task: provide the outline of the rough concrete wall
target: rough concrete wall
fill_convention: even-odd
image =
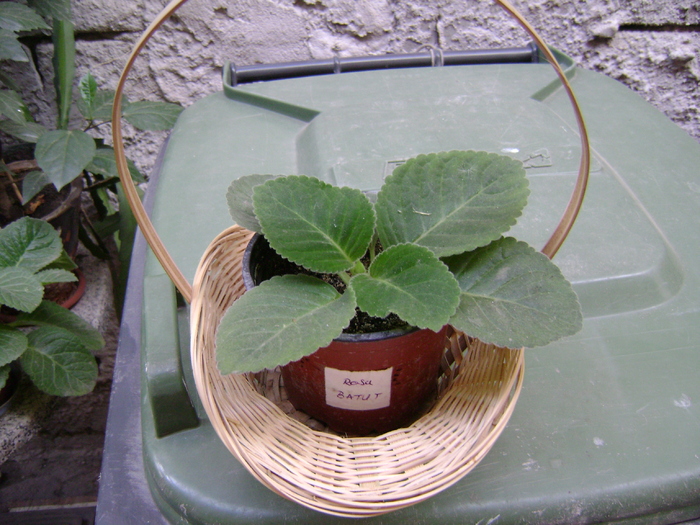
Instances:
[[[161,99],[188,105],[206,94],[221,89],[220,72],[226,59],[241,65],[332,57],[413,51],[425,44],[437,45],[446,50],[524,44],[528,40],[521,28],[491,2],[435,0],[191,0],[155,35],[131,76],[128,92],[130,98]],[[549,43],[573,57],[582,67],[599,71],[630,86],[700,141],[699,93],[700,71],[700,2],[696,0],[517,0],[513,2]],[[80,72],[90,69],[104,87],[113,87],[131,44],[164,4],[155,0],[74,0]],[[163,136],[159,134],[126,132],[132,155],[138,157],[142,166],[148,166]],[[39,44],[40,70],[48,66],[49,43]],[[42,97],[51,93],[51,86],[45,85]],[[44,102],[36,103],[48,115]]]

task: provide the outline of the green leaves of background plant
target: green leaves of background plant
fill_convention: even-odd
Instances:
[[[28,4],[40,14],[43,16],[56,19],[68,20],[72,18],[71,4],[69,0],[28,0]]]
[[[2,90],[0,93],[0,114],[1,114],[7,117],[13,122],[20,124],[26,122],[29,115],[28,110],[21,98],[19,94],[11,90]]]
[[[59,257],[63,249],[60,238],[52,226],[44,221],[26,217],[11,223],[0,231],[0,267],[22,267],[32,272],[36,272],[46,266]]]
[[[43,296],[43,284],[48,283],[52,277],[59,281],[74,280],[61,264],[51,268],[51,264],[58,260],[63,252],[61,240],[51,225],[41,220],[25,217],[11,223],[0,231],[0,303],[21,311],[30,312],[40,304]],[[50,268],[51,274],[41,274],[41,269]]]
[[[321,347],[328,345],[349,323],[355,313],[355,297],[351,290],[341,295],[330,285],[316,278],[305,275],[287,275],[274,277],[246,293],[231,306],[224,315],[219,326],[216,338],[218,368],[224,374],[236,372],[257,371],[297,360]]]
[[[0,2],[0,60],[6,59],[23,62],[30,60],[18,40],[18,32],[25,31],[30,31],[38,29],[49,29],[49,27],[41,17],[31,8],[21,4],[13,2]]]
[[[55,130],[48,132],[41,136],[37,142],[35,153],[36,160],[49,179],[59,190],[64,186],[77,178],[94,157],[96,150],[95,140],[85,132],[76,130]]]
[[[98,350],[104,346],[105,342],[99,332],[83,319],[74,313],[50,301],[44,300],[32,313],[21,313],[17,318],[15,324],[19,326],[42,326],[59,328],[70,331],[75,338],[88,350]]]
[[[31,8],[21,4],[13,2],[0,2],[0,28],[15,32],[24,31],[29,31],[37,29],[49,29],[49,27],[43,19]]]
[[[98,370],[95,360],[91,353],[81,345],[79,340],[67,330],[45,327],[41,327],[29,333],[28,337],[29,343],[28,347],[20,359],[23,370],[29,375],[36,386],[45,392],[52,395],[69,396],[84,395],[92,391],[96,382]]]
[[[27,336],[22,332],[0,324],[0,368],[12,362],[20,357],[25,350],[28,344]]]
[[[379,254],[369,268],[369,273],[362,273],[354,276],[349,285],[355,292],[359,308],[370,315],[381,318],[394,313],[411,325],[439,331],[449,317],[454,313],[459,301],[460,289],[455,279],[445,265],[428,248],[407,244],[393,246]]]
[[[290,176],[271,180],[254,188],[253,197],[255,212],[265,236],[274,250],[284,257],[313,271],[328,273],[335,273],[350,269],[366,252],[373,235],[375,220],[372,204],[359,190],[345,187],[339,188],[314,178],[303,176]]]
[[[396,168],[386,180],[378,195],[376,206],[378,234],[385,247],[396,244],[410,242],[429,248],[439,257],[465,252],[487,244],[496,239],[513,225],[525,206],[529,192],[524,170],[519,162],[500,155],[472,151],[460,152],[453,151],[419,156]]]
[[[577,297],[570,284],[564,277],[558,267],[545,256],[523,242],[510,238],[503,238],[473,252],[446,258],[445,262],[454,274],[462,291],[460,303],[450,323],[458,329],[485,342],[508,347],[529,347],[545,345],[564,336],[576,333],[582,327],[582,317]]]
[[[22,311],[30,311],[37,307],[41,301],[44,290],[42,284],[34,275],[34,273],[24,268],[12,267],[7,268],[0,268],[0,304]]]
[[[135,102],[130,102],[123,109],[123,117],[136,128],[143,130],[157,131],[170,129],[175,123],[183,108],[177,104],[155,101],[139,101]]]

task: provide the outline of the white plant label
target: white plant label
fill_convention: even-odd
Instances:
[[[390,406],[391,400],[391,383],[393,367],[384,370],[374,371],[345,371],[325,367],[325,381],[326,403],[331,406],[351,410],[373,410]]]

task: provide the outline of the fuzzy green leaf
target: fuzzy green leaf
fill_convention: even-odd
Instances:
[[[459,302],[460,289],[447,267],[427,248],[408,244],[392,246],[379,254],[370,266],[368,274],[358,274],[351,279],[350,286],[355,292],[359,308],[372,316],[383,317],[393,313],[412,325],[437,331],[446,324]]]
[[[0,123],[0,130],[8,134],[25,142],[36,143],[41,136],[49,130],[42,125],[35,122],[31,122],[27,121],[23,122],[17,122],[10,120],[2,120]]]
[[[27,336],[19,330],[4,325],[0,325],[0,368],[19,358],[26,349],[28,344]]]
[[[31,8],[21,4],[13,2],[0,2],[0,28],[15,32],[24,31],[31,31],[37,29],[51,29],[44,20]]]
[[[141,130],[149,130],[153,131],[164,130],[168,130],[172,128],[183,109],[182,107],[176,104],[156,101],[138,101],[129,104],[124,108],[122,113],[125,119],[133,126]]]
[[[263,233],[273,249],[284,257],[311,270],[324,273],[334,273],[350,269],[366,252],[373,235],[375,216],[371,203],[361,191],[346,187],[339,188],[314,178],[303,176],[289,176],[271,180],[254,188],[254,209]]]
[[[95,359],[89,351],[81,345],[79,340],[70,333],[63,329],[51,327],[41,327],[29,333],[29,346],[20,359],[23,370],[27,373],[38,388],[51,395],[68,396],[84,395],[92,391],[97,379],[98,369]]]
[[[503,238],[473,252],[450,257],[445,260],[457,279],[462,290],[460,304],[450,323],[460,330],[485,342],[514,348],[542,346],[565,336],[572,335],[581,329],[582,323],[581,309],[576,294],[557,266],[545,256],[523,242],[510,238]]]
[[[46,269],[48,270],[43,270],[36,273],[35,277],[44,285],[52,283],[65,282],[73,282],[77,281],[77,277],[73,273],[60,269]]]
[[[312,353],[321,347],[327,346],[349,323],[355,313],[355,297],[351,290],[341,295],[330,285],[316,278],[304,275],[287,275],[274,277],[249,291],[234,303],[223,316],[217,332],[217,359],[219,370],[225,374],[236,372],[253,372],[294,361]]]
[[[24,268],[33,273],[47,265],[60,256],[63,249],[61,240],[56,231],[51,225],[44,221],[27,217],[25,217],[11,223],[0,231],[0,267],[11,267],[16,266]]]
[[[22,46],[17,39],[18,35],[11,31],[0,28],[0,60],[12,60],[18,62],[29,62],[29,57]]]
[[[0,268],[0,304],[19,310],[28,312],[34,310],[39,304],[43,297],[44,290],[40,281],[36,278],[32,272],[24,268],[12,267],[7,268]]]
[[[65,250],[62,250],[60,256],[53,261],[48,265],[43,268],[43,270],[56,269],[64,270],[71,272],[79,267],[68,254]]]
[[[279,177],[274,175],[266,175],[255,174],[241,177],[233,181],[229,187],[226,196],[230,214],[232,218],[238,225],[258,233],[262,231],[259,223],[255,215],[253,205],[253,189],[257,186],[267,181]]]
[[[524,170],[519,162],[501,155],[470,151],[465,152],[454,151],[419,156],[396,168],[379,192],[376,205],[378,234],[385,247],[408,242],[427,247],[440,257],[461,253],[483,246],[498,238],[515,223],[526,203],[529,192]]]
[[[64,186],[77,178],[94,157],[96,150],[95,139],[83,131],[69,130],[53,130],[42,135],[37,142],[35,153],[38,164],[44,171],[49,179],[59,190]]]
[[[89,350],[95,351],[100,349],[104,346],[105,342],[99,331],[94,328],[86,321],[71,311],[56,304],[50,301],[44,300],[32,313],[22,313],[17,317],[16,324],[21,325],[41,326],[61,328],[68,332],[79,341],[82,346]]]

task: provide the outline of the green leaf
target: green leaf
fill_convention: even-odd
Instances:
[[[462,290],[460,304],[450,323],[458,329],[485,342],[512,348],[541,346],[579,331],[582,325],[582,313],[576,294],[557,266],[545,256],[524,243],[511,238],[503,238],[473,252],[450,257],[445,260],[457,279]]]
[[[0,114],[4,115],[14,122],[20,124],[27,122],[28,109],[22,100],[19,94],[14,91],[8,90],[0,90]]]
[[[43,268],[43,270],[55,269],[59,269],[71,272],[77,268],[77,265],[64,249],[61,253],[59,257]]]
[[[274,277],[249,291],[234,303],[223,316],[217,332],[217,359],[219,370],[223,373],[258,371],[297,360],[329,344],[349,323],[355,313],[355,297],[351,290],[341,295],[330,285],[316,278],[304,275],[286,275]]]
[[[279,177],[274,175],[264,175],[254,174],[241,177],[233,181],[229,187],[226,196],[230,215],[237,224],[254,232],[261,233],[261,227],[254,213],[253,200],[253,188],[267,181]]]
[[[50,301],[44,300],[32,313],[22,313],[17,317],[16,324],[21,325],[43,326],[61,328],[68,332],[79,341],[81,345],[89,350],[95,351],[100,349],[104,346],[105,342],[99,331],[94,328],[87,322],[74,313]]]
[[[51,225],[44,221],[28,217],[24,217],[11,223],[0,231],[0,267],[18,266],[26,269],[33,273],[47,265],[60,256],[63,247],[61,240],[56,231]]]
[[[459,302],[460,289],[447,267],[428,248],[407,244],[392,246],[379,254],[372,263],[367,274],[357,274],[350,282],[350,286],[355,292],[359,308],[372,316],[381,317],[394,313],[409,324],[438,331],[445,325],[454,312]]]
[[[29,0],[28,2],[29,6],[35,9],[40,14],[44,16],[56,19],[68,20],[72,19],[71,5],[70,0]]]
[[[11,60],[19,62],[29,62],[29,57],[20,43],[17,38],[17,34],[8,30],[0,28],[0,60]]]
[[[43,270],[36,273],[35,277],[44,285],[52,283],[65,282],[73,282],[77,281],[77,277],[71,272],[59,269],[46,269],[48,270]]]
[[[31,31],[37,29],[51,29],[44,20],[31,8],[21,4],[13,2],[0,2],[0,28],[15,32],[24,31]]]
[[[42,300],[44,291],[43,287],[38,279],[34,276],[33,272],[23,268],[9,267],[11,268],[0,268],[0,304],[19,310],[29,312],[36,308]]]
[[[9,377],[11,369],[11,365],[5,365],[7,366],[0,367],[0,389],[4,388]]]
[[[0,82],[10,89],[14,91],[21,91],[21,88],[19,86],[9,75],[2,71],[0,71]],[[2,45],[0,42],[0,47]]]
[[[88,120],[93,120],[94,108],[95,100],[97,96],[98,88],[95,78],[89,72],[83,75],[79,81],[78,89],[80,96],[80,100],[83,104],[79,104],[79,108],[84,117]]]
[[[28,342],[27,336],[19,330],[6,326],[0,324],[0,367],[3,367],[8,364],[19,358],[27,348]]]
[[[49,327],[41,327],[29,333],[29,346],[20,359],[21,366],[39,389],[51,395],[66,396],[84,395],[92,391],[95,385],[98,373],[98,368],[94,357],[81,345],[79,340],[67,331],[59,328]]]
[[[116,162],[115,153],[112,147],[101,146],[97,148],[91,161],[86,167],[87,171],[96,174],[102,175],[108,178],[119,177]],[[140,172],[136,166],[131,160],[127,159],[127,163],[132,179],[136,182],[145,182],[145,178]]]
[[[105,121],[111,121],[112,117],[112,111],[115,92],[110,90],[98,90],[95,94],[90,105],[81,97],[78,101],[78,108],[83,116],[88,120]],[[126,97],[122,95],[122,108],[124,108],[129,104]]]
[[[25,176],[23,180],[22,189],[23,204],[25,204],[33,198],[46,186],[50,183],[47,176],[41,171],[32,171]]]
[[[254,209],[265,236],[274,250],[284,257],[311,270],[326,273],[334,273],[350,269],[366,252],[373,235],[375,219],[373,208],[366,196],[359,190],[346,187],[338,188],[314,178],[303,176],[288,176],[271,180],[254,188]]]
[[[25,142],[36,143],[41,136],[49,130],[43,126],[35,122],[31,122],[27,121],[23,122],[17,122],[10,120],[2,120],[0,123],[0,130]]]
[[[524,170],[519,162],[508,157],[482,152],[453,152],[417,156],[396,168],[380,190],[376,205],[378,234],[385,247],[407,242],[418,244],[429,248],[439,257],[470,251],[497,239],[515,223],[526,203],[529,192]]]
[[[177,104],[155,101],[138,101],[129,104],[124,108],[122,113],[124,117],[130,124],[139,129],[156,131],[161,130],[168,130],[172,128],[183,108]]]
[[[50,180],[59,190],[64,186],[77,178],[94,157],[96,150],[95,140],[84,131],[66,130],[55,130],[46,133],[38,139],[35,151],[35,156],[39,165],[44,171]]]

